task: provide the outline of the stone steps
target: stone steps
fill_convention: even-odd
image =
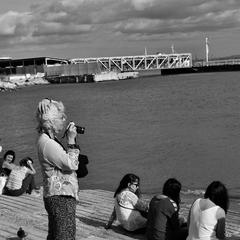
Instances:
[[[112,211],[114,202],[113,196],[113,192],[101,190],[80,190],[80,199],[77,205],[76,217],[77,227],[76,239],[100,240],[104,239],[113,240],[120,239],[118,240],[144,239],[144,235],[138,235],[126,232],[119,227],[117,223],[114,223],[111,229],[105,231],[104,227]],[[0,195],[0,240],[9,239],[16,240],[16,233],[21,226],[28,234],[27,240],[39,240],[46,239],[48,226],[47,214],[44,208],[43,201],[41,196],[24,195],[17,197],[9,197],[11,196]],[[229,211],[227,218],[227,234],[232,237],[228,239],[240,239],[240,214]],[[181,214],[187,218],[190,204],[184,203],[181,207]]]

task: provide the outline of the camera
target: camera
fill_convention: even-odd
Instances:
[[[80,134],[84,134],[85,130],[85,127],[80,127],[82,126],[75,125],[77,133]]]
[[[85,130],[85,127],[80,127],[82,126],[75,125],[76,129],[76,132],[79,134],[84,134]],[[72,122],[70,122],[67,127],[62,137],[63,139],[65,137],[69,129],[70,125]]]

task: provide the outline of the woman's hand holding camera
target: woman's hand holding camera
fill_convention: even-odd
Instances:
[[[75,139],[77,135],[76,127],[74,123],[75,122],[70,122],[67,128],[66,138],[69,145],[70,144],[75,144]]]

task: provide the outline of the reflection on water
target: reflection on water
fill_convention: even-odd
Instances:
[[[182,182],[184,189],[197,190],[204,189],[213,180],[221,180],[229,187],[230,193],[236,196],[240,196],[239,186],[240,152],[240,123],[239,119],[240,107],[240,81],[238,72],[222,73],[194,74],[174,76],[161,76],[150,78],[109,82],[82,84],[48,85],[29,87],[12,92],[0,93],[0,106],[1,116],[0,135],[4,149],[16,149],[18,159],[28,155],[35,159],[34,164],[38,171],[37,176],[38,182],[41,182],[41,175],[36,152],[36,133],[35,110],[38,102],[45,97],[62,100],[66,107],[69,119],[86,128],[85,134],[78,137],[83,153],[88,155],[90,160],[88,177],[80,180],[80,188],[98,188],[115,190],[119,181],[126,172],[134,172],[141,177],[142,192],[154,193],[160,191],[163,182],[170,177],[176,177]]]

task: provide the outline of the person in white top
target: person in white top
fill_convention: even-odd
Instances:
[[[19,196],[23,194],[23,193],[27,193],[31,194],[32,191],[36,188],[34,179],[34,175],[36,172],[33,166],[33,162],[32,158],[28,157],[24,158],[24,159],[20,160],[19,165],[21,166],[18,166],[14,164],[9,164],[9,168],[11,168],[11,171],[9,176],[5,187],[3,193],[6,195],[15,196]]]
[[[145,229],[147,220],[147,213],[149,205],[148,201],[139,198],[140,194],[139,187],[140,181],[139,177],[134,174],[130,173],[124,176],[121,181],[114,195],[115,201],[114,208],[108,222],[104,228],[109,229],[114,221],[117,219],[120,223],[120,224],[125,230],[133,232],[134,231],[140,231]]]
[[[203,198],[197,199],[193,204],[190,210],[188,220],[189,231],[188,235],[187,240],[210,240],[225,239],[225,218],[229,205],[229,201],[228,192],[225,186],[219,181],[214,181],[208,186]]]

